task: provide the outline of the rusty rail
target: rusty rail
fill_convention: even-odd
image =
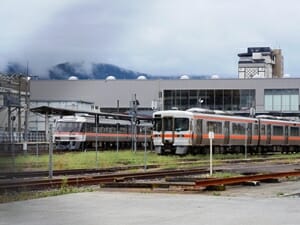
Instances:
[[[80,175],[85,174],[100,173],[104,173],[115,172],[134,169],[141,169],[145,167],[143,166],[122,166],[118,167],[114,167],[101,169],[79,169],[59,170],[54,170],[53,173],[54,176],[71,175]],[[46,177],[49,175],[49,171],[24,171],[22,172],[0,172],[0,181],[2,180],[1,179],[22,178],[44,177]],[[160,166],[158,165],[149,165],[148,168],[157,168]]]
[[[207,173],[207,169],[191,169],[189,170],[172,170],[151,172],[135,173],[122,173],[105,175],[93,176],[88,176],[76,177],[61,179],[53,179],[31,180],[13,181],[2,183],[0,183],[0,192],[9,191],[29,190],[33,190],[51,188],[58,188],[64,185],[69,186],[78,186],[100,184],[104,183],[113,182],[124,181],[134,179],[150,179],[169,176],[174,176],[187,175]]]
[[[289,172],[283,172],[266,174],[258,175],[243,176],[239,177],[223,178],[210,179],[195,181],[195,187],[204,187],[221,185],[232,184],[237,184],[252,181],[260,181],[264,180],[277,178],[284,177],[296,176],[300,176],[300,171],[293,171]]]

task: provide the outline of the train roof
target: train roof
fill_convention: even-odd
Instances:
[[[64,116],[61,118],[56,121],[58,122],[80,122],[95,123],[95,119],[93,116],[89,115],[75,115],[71,116]],[[104,124],[115,124],[120,123],[118,124],[126,125],[130,124],[130,121],[128,120],[123,120],[112,118],[99,117],[99,123]]]
[[[63,116],[70,115],[74,115],[79,113],[86,114],[96,117],[106,116],[107,117],[112,117],[116,119],[129,120],[131,120],[132,116],[133,115],[127,114],[108,113],[102,112],[96,112],[88,111],[76,110],[60,108],[56,107],[46,106],[38,106],[40,107],[30,108],[30,111],[37,113],[48,115],[54,115]],[[153,119],[151,117],[138,115],[135,117],[140,120],[145,120],[145,121]]]
[[[247,121],[257,121],[258,119],[250,117],[246,117],[238,116],[222,111],[215,111],[203,109],[193,108],[185,111],[181,110],[172,110],[158,111],[153,114],[154,119],[156,116],[156,115],[160,114],[164,116],[173,116],[178,117],[182,116],[193,117],[195,116],[206,117],[217,119],[222,119],[227,118],[232,120]]]
[[[187,116],[192,117],[193,115],[193,113],[191,112],[179,110],[165,110],[161,111],[158,111],[153,113],[153,116],[155,119],[156,115],[160,115],[158,114],[165,116]]]

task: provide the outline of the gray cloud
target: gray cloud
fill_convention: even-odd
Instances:
[[[235,75],[237,71],[237,53],[246,51],[248,46],[269,46],[273,48],[282,48],[285,59],[285,72],[294,76],[299,74],[299,65],[296,60],[300,49],[298,42],[300,34],[297,29],[300,19],[299,11],[300,7],[300,2],[295,0],[278,1],[262,0],[245,1],[233,0],[224,1],[220,0],[115,0],[111,1],[99,0],[86,1],[80,0],[74,1],[44,0],[46,1],[28,0],[27,4],[19,5],[17,0],[4,2],[4,8],[0,9],[0,24],[4,31],[0,35],[1,41],[0,64],[4,64],[8,60],[28,61],[35,73],[45,74],[46,69],[55,64],[67,61],[77,61],[110,63],[141,72],[156,74],[208,74]],[[13,19],[6,26],[2,13],[9,15],[9,10],[13,12]],[[24,13],[21,7],[27,8]]]

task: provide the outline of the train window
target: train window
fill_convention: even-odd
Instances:
[[[94,128],[93,129],[94,124],[89,123],[85,123],[85,131],[88,132],[92,132]]]
[[[281,126],[273,126],[273,135],[280,136],[284,135],[283,134],[283,127]]]
[[[178,131],[185,131],[189,130],[189,119],[187,118],[175,118],[175,130]]]
[[[120,129],[120,131],[118,132],[123,133],[127,133],[127,126],[121,126]]]
[[[76,132],[80,131],[81,125],[81,123],[73,122],[58,122],[56,126],[56,130],[58,131],[67,132]]]
[[[166,131],[172,131],[173,129],[173,118],[171,117],[165,117],[164,119],[163,117],[163,122],[165,132]]]
[[[86,125],[88,124],[84,123],[83,123],[81,127],[80,132],[86,132]]]
[[[222,132],[222,122],[220,122],[208,121],[207,124],[207,132],[213,131],[214,133],[221,134]]]
[[[161,131],[162,127],[162,122],[161,118],[155,118],[154,121],[154,130],[157,131]]]
[[[265,129],[266,126],[265,125],[261,125],[260,135],[265,135],[266,134]]]
[[[252,134],[257,135],[258,135],[259,131],[259,127],[258,124],[254,124],[254,133]]]
[[[299,127],[291,127],[290,130],[290,135],[293,136],[299,136]]]
[[[246,131],[245,127],[246,129],[246,124],[240,123],[232,123],[232,133],[235,134],[245,134],[245,129]]]

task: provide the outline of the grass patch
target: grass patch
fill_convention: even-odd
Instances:
[[[95,151],[79,152],[70,152],[62,154],[53,154],[53,170],[70,169],[80,169],[87,168],[85,169],[102,168],[115,167],[119,166],[142,165],[144,164],[144,152],[140,151],[135,153],[129,150],[127,151],[108,151],[100,152],[96,153]],[[15,164],[13,162],[11,157],[4,157],[0,158],[0,168],[9,171],[13,171],[13,163],[15,166],[15,171],[38,170],[48,170],[49,155],[33,156],[35,155],[19,155],[15,157]],[[147,164],[171,165],[176,163],[181,158],[178,156],[160,156],[152,152],[147,152]]]
[[[54,153],[53,158],[53,170],[70,169],[83,169],[104,168],[130,165],[144,165],[144,152],[142,151],[133,152],[129,150],[123,151],[99,151],[97,154],[95,151],[79,152]],[[203,166],[207,166],[209,162],[209,155],[189,155],[182,157],[181,156],[167,155],[162,156],[158,155],[154,152],[147,152],[147,156],[146,160],[148,165],[152,164],[159,165],[163,168],[186,168]],[[11,157],[0,157],[0,169],[3,171],[11,171],[48,170],[49,155],[43,155],[37,156],[33,155],[19,155],[15,157],[15,164]],[[240,159],[244,159],[244,154],[216,154],[213,156],[213,160],[214,165],[218,165],[222,163],[221,160]],[[292,162],[300,158],[300,154],[283,154],[270,156],[269,159],[285,158],[287,162]],[[252,159],[259,158],[262,156],[250,156],[247,158]],[[14,164],[16,168],[12,168]]]
[[[65,185],[58,189],[47,190],[41,191],[32,191],[14,192],[10,192],[4,193],[0,195],[0,203],[5,203],[15,201],[21,201],[33,199],[48,197],[74,193],[87,192],[92,192],[96,189],[95,188],[87,187],[79,187],[81,188],[76,187],[66,186]]]
[[[223,172],[216,172],[218,173],[214,173],[212,176],[212,178],[227,178],[241,176],[241,175],[237,173]]]

